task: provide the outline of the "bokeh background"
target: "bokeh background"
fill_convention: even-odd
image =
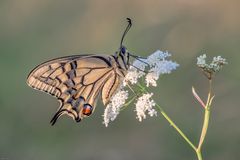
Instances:
[[[141,56],[146,56],[158,49],[172,53],[172,59],[180,64],[179,68],[170,75],[163,76],[160,80],[154,96],[157,101],[193,141],[196,145],[200,133],[203,115],[203,110],[195,101],[191,93],[191,86],[195,86],[202,98],[207,95],[207,81],[196,66],[196,57],[206,52],[210,57],[220,55],[228,59],[229,64],[216,77],[214,81],[214,91],[216,95],[213,106],[210,127],[203,150],[203,158],[211,160],[239,159],[240,129],[239,87],[240,78],[239,65],[240,55],[240,2],[236,0],[174,0],[170,1],[160,0],[150,0],[146,1],[128,0],[50,0],[0,0],[0,7],[0,134],[0,159],[19,160],[63,159],[110,160],[129,160],[136,159],[141,160],[150,159],[154,160],[161,159],[167,160],[180,159],[196,159],[194,152],[169,125],[162,116],[148,118],[141,123],[137,121],[133,106],[123,111],[115,121],[106,129],[102,123],[103,105],[99,102],[95,113],[80,123],[76,123],[64,115],[53,128],[49,122],[59,105],[56,99],[44,93],[33,90],[26,85],[26,78],[31,69],[41,62],[57,57],[74,54],[95,53],[113,54],[118,48],[121,35],[126,26],[126,17],[132,18],[133,26],[126,38],[124,43],[131,52]]]

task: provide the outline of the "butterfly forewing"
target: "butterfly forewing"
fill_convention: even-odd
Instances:
[[[38,90],[46,92],[58,98],[61,103],[60,107],[51,121],[53,125],[59,117],[64,114],[67,114],[73,118],[77,121],[79,121],[85,116],[89,116],[94,109],[99,95],[102,90],[102,98],[105,105],[108,102],[111,96],[119,85],[120,81],[119,77],[116,73],[115,69],[112,64],[116,61],[110,56],[86,55],[81,55],[77,56],[72,56],[64,57],[52,60],[44,63],[36,67],[29,75],[27,81],[28,85]]]

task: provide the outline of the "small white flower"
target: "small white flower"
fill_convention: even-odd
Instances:
[[[143,76],[146,75],[145,79],[148,88],[150,85],[156,87],[157,85],[156,81],[158,80],[160,75],[163,74],[167,74],[171,73],[171,71],[176,69],[179,65],[177,63],[170,60],[168,60],[166,59],[172,55],[167,52],[165,52],[158,50],[152,54],[146,59],[142,59],[140,60],[136,59],[133,63],[134,68],[131,65],[126,76],[125,75],[124,83],[123,83],[125,87],[129,81],[131,84],[135,84],[137,83],[139,78]],[[147,66],[149,66],[147,71],[146,68]],[[145,72],[148,72],[147,76],[145,73]]]
[[[135,68],[131,66],[130,67],[127,73],[127,74],[124,79],[123,84],[123,86],[126,86],[129,81],[131,84],[135,84],[139,81],[137,80],[144,75],[145,75],[145,73],[141,71],[139,71]]]
[[[166,58],[171,56],[170,54],[166,52],[156,51],[156,52],[149,56],[147,62],[151,64],[152,66],[149,70],[148,72],[150,72],[146,75],[145,80],[148,88],[151,85],[155,87],[157,86],[157,85],[156,81],[158,80],[160,75],[163,74],[169,74],[179,66],[177,63],[170,60],[166,60]],[[158,59],[158,61],[155,61],[153,57],[153,55],[155,55],[155,59]],[[152,61],[154,62],[151,62]]]
[[[152,108],[153,109],[149,109],[148,112],[148,113],[151,117],[156,116],[157,116],[157,111],[156,110]]]
[[[217,72],[221,69],[223,65],[227,64],[226,59],[225,59],[220,56],[216,56],[218,57],[213,57],[213,59],[211,63],[210,64],[211,68],[216,72]]]
[[[136,105],[137,118],[140,122],[144,119],[146,118],[146,112],[151,116],[157,115],[157,111],[154,109],[152,108],[156,105],[155,103],[151,98],[153,94],[154,93],[148,93],[144,94],[140,97],[138,99]]]
[[[156,87],[157,85],[156,81],[158,80],[159,76],[159,74],[155,72],[151,72],[147,74],[145,78],[146,84],[147,87],[151,86],[149,85]]]
[[[221,56],[213,57],[213,59],[211,63],[209,64],[206,63],[206,58],[207,58],[206,54],[204,54],[197,57],[197,66],[202,69],[204,73],[207,77],[208,79],[212,79],[212,75],[216,72],[219,72],[223,66],[223,65],[227,64],[227,63],[226,59],[222,58]]]
[[[127,74],[124,79],[124,86],[126,86],[127,82],[130,82],[132,84],[136,84],[139,78],[145,75],[144,71],[143,73],[144,69],[143,71],[139,70],[138,69],[131,66],[130,66],[128,70]],[[137,60],[134,61],[137,62],[137,61],[140,62]]]
[[[199,55],[201,56],[197,57],[197,64],[199,67],[203,67],[206,66],[206,56],[207,58],[206,54],[202,54],[204,55]]]
[[[149,56],[148,55],[147,62],[150,66],[152,66],[156,65],[159,61],[164,60],[165,60],[165,58],[169,57],[172,55],[167,52],[165,52],[158,50],[156,51],[152,54]]]
[[[179,64],[177,64],[177,63],[170,60],[162,60],[164,61],[159,61],[155,66],[154,68],[150,69],[150,73],[152,71],[157,73],[160,74],[169,74],[179,66]]]
[[[125,103],[125,102],[128,98],[128,91],[126,91],[121,89],[113,96],[112,97],[109,104],[106,106],[103,117],[104,117],[104,122],[103,122],[105,125],[107,127],[110,121],[114,121],[119,113],[121,108]]]
[[[227,63],[225,58],[220,57],[222,56],[216,56],[218,57],[213,57],[213,59],[212,63]]]

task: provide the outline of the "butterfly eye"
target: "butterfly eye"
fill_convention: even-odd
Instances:
[[[82,114],[85,115],[90,116],[92,112],[93,108],[90,104],[84,104],[82,111]]]
[[[126,48],[124,47],[121,48],[121,53],[125,54],[126,52]]]

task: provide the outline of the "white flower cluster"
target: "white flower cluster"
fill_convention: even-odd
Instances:
[[[207,66],[206,62],[206,58],[207,58],[206,54],[202,54],[204,55],[199,55],[201,56],[197,57],[197,65],[201,68],[205,67],[206,66]]]
[[[221,69],[223,65],[227,64],[227,63],[226,59],[225,59],[220,56],[216,56],[218,57],[213,57],[213,60],[210,65],[211,65],[211,66],[214,70],[216,72],[220,71],[220,69]]]
[[[133,63],[133,66],[130,66],[128,73],[125,78],[125,80],[124,84],[127,84],[125,83],[130,82],[132,84],[136,84],[139,78],[145,75],[145,81],[148,88],[150,85],[156,87],[157,85],[156,81],[158,80],[160,75],[165,74],[169,74],[179,66],[177,63],[170,60],[168,60],[166,59],[172,55],[167,52],[165,52],[158,50],[152,54],[145,59],[139,59],[141,60],[136,59]]]
[[[145,112],[147,111],[148,113],[151,117],[155,115],[155,116],[157,115],[157,111],[154,109],[153,108],[156,104],[151,98],[153,94],[154,93],[148,93],[144,94],[140,97],[138,99],[136,105],[137,119],[141,122],[144,118],[145,120],[146,116]]]
[[[123,83],[123,87],[127,85],[128,84],[133,84],[131,85],[138,83],[138,79],[142,77],[146,78],[145,79],[145,82],[147,87],[152,86],[156,87],[157,85],[156,81],[158,80],[160,75],[165,74],[169,74],[179,66],[179,64],[168,59],[171,55],[167,52],[163,52],[158,50],[152,54],[145,59],[141,58],[136,58],[136,59],[132,64],[129,69],[127,75],[126,75]],[[108,126],[109,122],[115,120],[120,111],[120,110],[124,105],[126,101],[128,98],[128,92],[124,90],[122,88],[111,98],[110,102],[105,109],[103,117],[104,117],[104,123],[106,127]],[[155,116],[157,115],[157,111],[153,108],[156,104],[155,103],[152,99],[153,93],[149,93],[143,92],[145,93],[140,93],[142,94],[137,100],[135,104],[135,109],[137,116],[137,120],[141,121],[146,118],[146,111],[149,116]]]
[[[103,117],[104,117],[104,122],[103,122],[107,128],[109,122],[112,121],[114,121],[119,113],[121,108],[125,103],[125,102],[128,98],[128,91],[126,91],[121,89],[114,95],[113,95],[111,99],[109,104],[106,106]]]
[[[197,66],[201,68],[205,71],[206,71],[211,74],[214,72],[217,72],[221,70],[219,69],[221,69],[223,65],[227,64],[227,63],[226,59],[222,58],[221,56],[213,57],[213,59],[211,63],[209,64],[206,63],[206,58],[207,58],[206,54],[202,54],[204,55],[199,55],[201,56],[197,57]]]

